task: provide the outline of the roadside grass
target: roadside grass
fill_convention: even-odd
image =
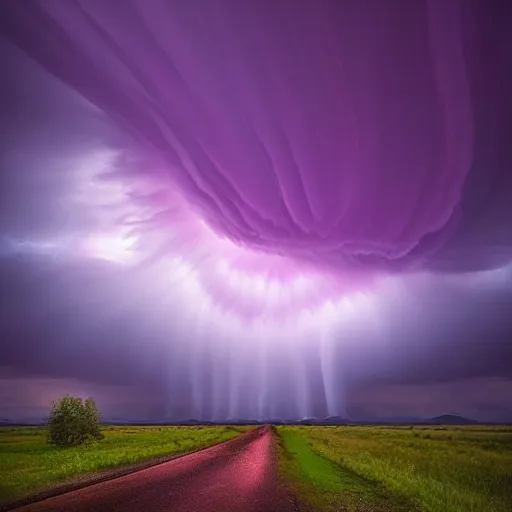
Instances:
[[[356,512],[412,512],[419,509],[410,501],[398,493],[394,493],[376,481],[370,481],[348,468],[337,464],[332,460],[318,453],[310,444],[307,436],[298,429],[286,427],[279,429],[279,465],[281,473],[291,486],[299,502],[301,511]]]
[[[433,512],[510,512],[512,505],[512,428],[497,427],[308,427],[278,427],[281,448],[280,461],[281,471],[296,489],[304,510],[329,511],[372,511],[376,510],[397,511],[422,510]]]
[[[101,428],[105,437],[102,441],[86,446],[67,448],[56,448],[46,444],[46,427],[0,427],[0,501],[17,499],[70,479],[76,476],[150,460],[158,457],[181,453],[210,446],[236,436],[250,428],[223,426],[196,426],[188,427],[166,426],[110,426]]]

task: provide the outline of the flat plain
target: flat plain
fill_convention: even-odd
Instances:
[[[0,502],[13,500],[48,489],[50,487],[77,477],[100,471],[121,467],[170,455],[183,453],[213,445],[236,436],[248,429],[244,427],[216,426],[179,427],[171,426],[109,426],[101,428],[105,438],[99,442],[87,446],[68,448],[55,448],[46,443],[46,429],[42,427],[0,427]]]
[[[291,485],[302,510],[329,511],[407,512],[414,511],[447,512],[510,512],[512,508],[512,427],[490,426],[453,427],[449,426],[423,427],[419,426],[399,427],[287,427],[278,427],[279,463],[281,473]]]
[[[512,508],[512,427],[472,426],[463,427],[441,426],[376,427],[358,426],[326,427],[304,426],[280,426],[276,428],[279,479],[295,497],[301,512],[420,512],[510,512]],[[204,448],[234,437],[252,427],[215,426],[195,427],[159,426],[107,426],[102,429],[105,439],[84,447],[57,449],[46,444],[46,429],[41,427],[0,427],[0,502],[13,500],[104,471]]]

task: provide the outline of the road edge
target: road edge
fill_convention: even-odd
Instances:
[[[262,428],[262,426],[258,426],[224,441],[193,450],[155,458],[145,461],[103,471],[78,475],[71,480],[56,485],[25,497],[10,501],[0,502],[0,512],[7,512],[23,506],[28,505],[100,483],[122,477],[127,475],[133,473],[169,462],[176,459],[238,440],[253,432]]]

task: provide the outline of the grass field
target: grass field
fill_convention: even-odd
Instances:
[[[443,512],[512,512],[512,428],[499,427],[292,427],[277,427],[280,472],[290,484],[300,503],[302,512],[416,512],[420,511]],[[40,427],[0,428],[0,502],[16,499],[78,476],[206,447],[233,437],[250,427],[205,427],[130,426],[104,428],[105,440],[85,447],[58,449],[45,443],[46,430]]]
[[[134,426],[124,427],[112,426],[101,429],[105,436],[103,440],[90,446],[59,449],[45,443],[46,429],[39,427],[26,427],[20,428],[0,427],[0,501],[12,500],[41,490],[49,486],[80,475],[148,460],[161,456],[185,452],[209,446],[236,436],[248,428],[242,427],[225,427],[221,426],[209,427]]]
[[[297,494],[302,509],[320,511],[385,511],[396,512],[421,511],[444,512],[512,512],[512,428],[480,427],[395,427],[279,427],[280,469]]]

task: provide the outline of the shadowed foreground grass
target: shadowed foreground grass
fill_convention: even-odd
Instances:
[[[295,489],[302,509],[320,511],[379,511],[401,512],[417,510],[436,512],[510,512],[512,504],[512,428],[472,427],[421,428],[365,427],[280,427],[278,431],[280,439],[280,465],[282,473]]]
[[[224,426],[206,427],[144,426],[113,426],[101,428],[106,439],[88,446],[68,448],[56,448],[46,444],[46,429],[41,427],[26,427],[20,428],[0,427],[0,501],[12,500],[43,489],[53,484],[59,483],[76,476],[149,460],[153,458],[185,452],[209,446],[236,436],[249,428]]]

